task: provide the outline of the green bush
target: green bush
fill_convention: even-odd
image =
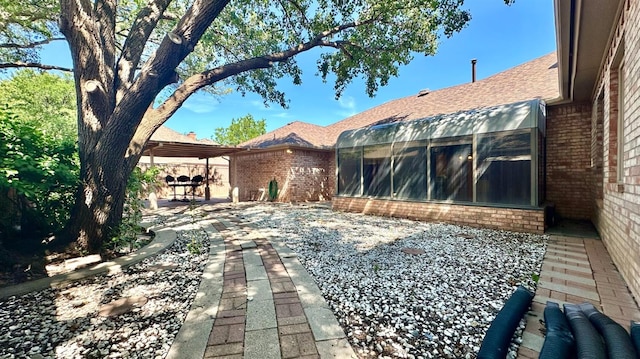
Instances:
[[[0,105],[0,197],[0,209],[3,215],[0,219],[0,230],[4,244],[9,244],[18,230],[21,238],[33,238],[51,233],[61,229],[67,220],[77,186],[79,167],[75,139],[63,139],[47,136],[37,124],[23,119],[13,113],[9,105]]]
[[[158,167],[152,167],[143,172],[140,168],[136,167],[131,174],[127,182],[126,194],[123,217],[119,227],[115,229],[110,242],[106,243],[107,249],[115,250],[127,246],[130,252],[137,247],[137,238],[142,230],[140,223],[142,219],[142,210],[144,206],[143,198],[158,187],[158,176],[160,171]]]

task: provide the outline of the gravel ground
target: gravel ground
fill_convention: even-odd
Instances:
[[[179,230],[176,242],[164,252],[125,269],[121,273],[91,277],[73,283],[63,289],[49,289],[7,299],[0,302],[0,358],[164,358],[184,320],[199,286],[200,278],[208,256],[208,239],[205,232],[199,229]],[[97,314],[103,305],[119,299],[145,297],[147,302],[129,312],[118,316],[104,317]],[[186,246],[194,240],[201,243],[202,252],[198,255],[192,254]]]
[[[298,254],[299,259],[315,279],[360,357],[474,358],[490,322],[519,283],[533,289],[532,274],[538,274],[546,244],[545,236],[476,229],[455,226],[332,212],[325,208],[265,204],[232,211],[236,216],[255,222],[265,236],[282,240]],[[126,269],[121,273],[87,278],[58,290],[49,289],[0,301],[0,358],[95,358],[100,357],[161,358],[166,355],[186,315],[197,290],[207,256],[208,240],[204,231],[190,227],[196,216],[191,216],[180,223],[177,242],[165,252]],[[99,316],[98,311],[103,305],[125,297],[144,297],[149,301],[128,313],[111,317]],[[199,255],[191,254],[186,246],[194,240],[202,244],[203,252]],[[514,337],[510,356],[514,356],[524,324]],[[156,222],[168,219],[156,217]]]
[[[533,274],[538,275],[546,246],[546,236],[480,229],[456,226],[333,212],[328,209],[262,205],[235,213],[265,229],[264,234],[283,239],[288,246],[298,253],[298,258],[315,279],[348,336],[359,357],[475,358],[490,322],[519,284],[534,290]],[[524,327],[524,319],[514,338],[509,356],[514,358]],[[410,249],[420,254],[406,254],[403,250]]]

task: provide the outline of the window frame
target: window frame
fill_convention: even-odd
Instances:
[[[624,184],[624,137],[625,133],[624,128],[624,97],[625,93],[624,88],[625,81],[624,72],[624,61],[621,61],[617,69],[616,69],[618,77],[617,94],[617,105],[618,109],[616,122],[617,121],[617,147],[616,180],[618,184]]]

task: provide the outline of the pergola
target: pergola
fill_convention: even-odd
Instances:
[[[155,139],[153,137],[148,142],[143,151],[143,156],[149,156],[151,165],[154,166],[154,156],[163,157],[177,157],[206,159],[205,182],[205,200],[210,200],[209,175],[209,158],[219,157],[246,150],[243,148],[224,146],[211,142],[200,141],[185,139],[187,141],[180,141],[160,139]]]

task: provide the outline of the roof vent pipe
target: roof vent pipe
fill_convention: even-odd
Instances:
[[[472,70],[472,83],[476,82],[476,69],[477,59],[473,59],[471,60]]]

